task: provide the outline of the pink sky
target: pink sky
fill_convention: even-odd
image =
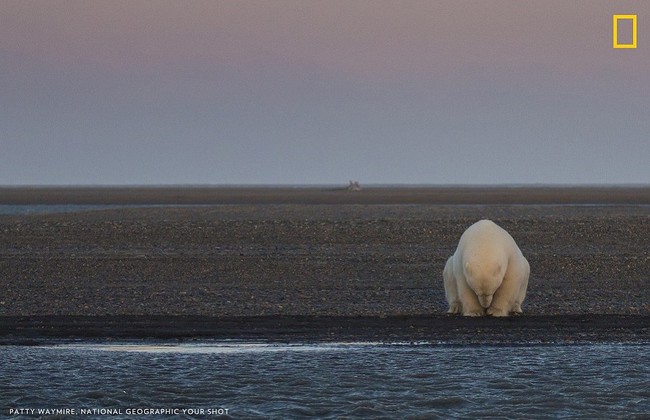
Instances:
[[[639,74],[640,54],[618,61],[619,52],[601,48],[611,44],[611,14],[647,11],[648,5],[610,1],[516,1],[512,0],[464,1],[258,1],[212,1],[187,3],[182,1],[19,1],[4,1],[1,34],[2,49],[66,69],[82,66],[97,66],[107,70],[132,72],[182,68],[188,64],[243,69],[256,65],[283,65],[300,71],[312,68],[354,78],[374,80],[413,77],[431,78],[446,77],[467,65],[503,66],[520,70],[539,64],[559,72],[588,72],[596,70],[595,62],[626,75]],[[645,31],[640,31],[640,39],[645,40]]]
[[[16,113],[2,136],[22,165],[1,162],[0,183],[40,183],[55,178],[64,183],[83,182],[88,166],[66,173],[71,158],[92,162],[103,159],[90,151],[93,145],[126,168],[130,178],[120,178],[118,169],[103,162],[93,182],[120,183],[198,182],[213,183],[335,182],[340,172],[377,182],[459,183],[540,182],[593,182],[648,182],[648,171],[639,167],[631,172],[628,159],[649,148],[640,142],[648,123],[637,111],[648,104],[650,56],[645,22],[650,20],[650,2],[595,0],[573,1],[464,0],[426,1],[103,1],[3,1],[0,16],[0,60],[5,98],[1,100]],[[611,132],[624,132],[633,144],[616,157],[607,179],[594,170],[582,179],[578,170],[547,174],[540,165],[538,179],[525,172],[537,155],[530,153],[512,174],[494,172],[489,164],[471,174],[454,175],[451,166],[427,172],[423,152],[439,166],[450,159],[435,160],[441,151],[453,155],[455,140],[464,148],[480,143],[473,160],[485,155],[484,142],[495,144],[490,150],[518,153],[511,146],[525,133],[526,150],[538,150],[537,156],[554,157],[553,139],[574,129],[575,142],[593,143],[594,156],[575,156],[581,169],[607,164],[608,138],[591,138],[603,132],[592,123],[612,118]],[[638,50],[611,49],[611,14],[639,14]],[[28,171],[34,150],[79,145],[81,138],[97,138],[44,167],[54,178]],[[223,171],[210,168],[207,160],[200,163],[200,174],[185,168],[207,148],[228,162]],[[397,153],[422,165],[420,172],[398,166],[387,175],[381,168]],[[128,140],[135,143],[132,151],[148,164],[137,170],[135,157],[112,149]],[[349,158],[350,143],[372,149],[370,157]],[[260,165],[269,154],[288,161],[286,168]],[[102,126],[97,132],[75,118],[80,112]],[[323,154],[332,161],[331,167],[305,163]],[[156,171],[156,161],[175,167],[171,175]],[[183,134],[188,152],[182,151],[172,136]],[[563,149],[561,158],[579,152],[579,147]],[[148,154],[153,144],[160,144],[160,156]],[[141,112],[146,130],[132,116]],[[395,146],[395,134],[404,138],[405,145]],[[48,135],[46,127],[55,127],[56,135]],[[572,123],[569,115],[576,112],[580,118]],[[557,123],[555,132],[543,126]],[[344,151],[328,150],[327,143]],[[41,131],[29,125],[43,123]]]

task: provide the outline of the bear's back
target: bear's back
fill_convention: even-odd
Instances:
[[[505,230],[490,220],[485,219],[479,221],[468,227],[459,240],[458,250],[463,255],[463,259],[486,258],[500,258],[511,252],[513,244],[516,247],[512,238]]]

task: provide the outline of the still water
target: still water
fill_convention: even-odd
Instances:
[[[52,418],[358,418],[612,418],[650,418],[650,344],[539,345],[531,346],[452,346],[421,344],[381,344],[371,343],[296,345],[228,342],[203,342],[192,344],[149,343],[87,344],[63,344],[44,346],[0,346],[0,414],[26,418],[48,415]]]

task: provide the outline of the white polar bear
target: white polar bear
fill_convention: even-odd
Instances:
[[[482,316],[486,314],[494,316],[507,316],[511,313],[522,313],[521,306],[525,298],[530,271],[529,263],[509,233],[490,220],[481,220],[470,226],[462,235],[455,253],[447,261],[443,273],[445,292],[449,307],[448,313],[461,313],[465,316]]]

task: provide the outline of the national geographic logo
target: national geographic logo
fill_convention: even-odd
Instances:
[[[620,49],[637,49],[637,15],[613,15],[613,48]],[[631,38],[629,35],[629,26],[627,29],[624,23],[627,23],[627,21],[631,21]],[[619,32],[619,21],[625,21],[620,23],[621,34]],[[627,32],[627,37],[621,32]],[[622,40],[620,38],[628,38]]]

